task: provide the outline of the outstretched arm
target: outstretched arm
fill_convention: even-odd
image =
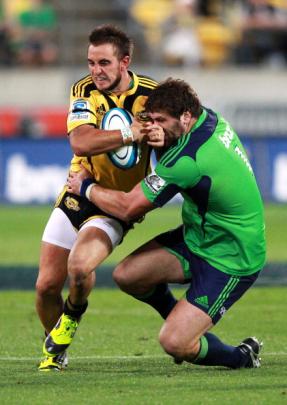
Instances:
[[[105,212],[114,216],[126,222],[135,220],[141,217],[150,211],[156,208],[145,196],[139,182],[129,193],[104,188],[96,184],[91,180],[84,180],[89,178],[88,173],[85,169],[75,173],[70,173],[68,180],[68,191],[80,195],[87,197],[93,203]]]

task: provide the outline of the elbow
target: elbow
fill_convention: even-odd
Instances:
[[[134,215],[133,214],[132,212],[126,211],[125,213],[124,211],[122,218],[121,218],[123,221],[128,223],[133,221],[137,219],[138,218]]]
[[[120,192],[120,194],[117,199],[113,210],[109,210],[111,211],[109,213],[120,219],[120,220],[128,223],[137,219],[134,209],[132,206],[132,204],[127,195],[125,192]]]
[[[73,151],[76,156],[89,156],[89,152],[87,146],[82,143],[76,142],[74,142],[71,140],[70,144]]]
[[[123,206],[121,210],[119,211],[117,216],[118,216],[119,219],[127,223],[128,223],[136,219],[132,211]]]
[[[122,215],[121,220],[128,223],[139,219],[144,215],[144,212],[140,212],[142,211],[137,207],[133,206],[133,204],[129,203],[130,204],[125,204],[125,208],[123,209],[122,210]]]
[[[133,191],[127,193],[121,192],[118,196],[117,203],[117,207],[119,207],[118,213],[118,217],[122,220],[128,223],[131,222],[136,221],[144,217],[146,213],[155,208],[152,203],[149,202],[142,194],[140,190],[140,185],[137,185]]]
[[[76,156],[90,156],[91,152],[91,146],[89,140],[85,135],[85,133],[81,133],[79,134],[75,132],[72,131],[69,136],[69,139],[71,148]]]
[[[79,147],[75,148],[72,148],[75,155],[78,156],[89,156],[89,154],[87,150],[84,148]]]

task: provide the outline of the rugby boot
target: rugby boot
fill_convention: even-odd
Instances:
[[[259,368],[261,365],[261,359],[259,356],[261,349],[263,345],[263,342],[259,342],[257,338],[255,337],[250,337],[243,340],[238,347],[241,351],[247,358],[247,362],[242,366],[245,368]]]
[[[79,324],[79,323],[76,319],[69,316],[63,313],[55,326],[45,339],[43,346],[43,352],[44,356],[54,357],[64,352],[68,348],[72,341]]]
[[[53,357],[47,356],[41,361],[39,365],[38,370],[42,372],[57,371],[61,371],[65,369],[68,365],[68,357],[66,352],[64,350],[64,352],[58,355]]]

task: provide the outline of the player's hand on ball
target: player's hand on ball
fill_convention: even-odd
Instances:
[[[67,181],[68,191],[74,194],[79,195],[80,195],[81,186],[83,181],[87,178],[92,178],[92,176],[88,170],[86,170],[82,165],[82,169],[78,172],[70,172]]]

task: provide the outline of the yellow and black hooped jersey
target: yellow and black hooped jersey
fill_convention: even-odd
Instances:
[[[157,86],[157,82],[148,77],[129,72],[132,78],[132,87],[118,96],[110,92],[105,93],[97,90],[90,74],[77,82],[72,86],[70,98],[70,108],[67,123],[68,133],[80,125],[87,124],[100,128],[102,119],[105,113],[109,110],[116,107],[122,108],[128,111],[134,116],[139,112],[143,111],[145,102],[151,91]],[[141,156],[140,160],[136,165],[129,169],[125,170],[116,167],[105,153],[89,157],[82,157],[74,156],[71,162],[70,171],[76,171],[80,170],[80,164],[86,167],[93,175],[95,179],[100,185],[104,187],[128,192],[140,181],[147,175],[150,169],[150,147],[147,145],[141,145]]]

